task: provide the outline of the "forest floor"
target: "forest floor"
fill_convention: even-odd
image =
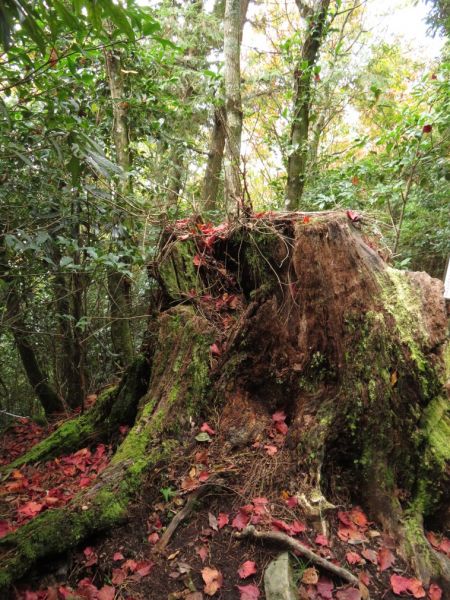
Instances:
[[[183,445],[170,465],[162,465],[153,472],[130,509],[128,522],[85,543],[69,554],[39,565],[16,585],[11,597],[23,600],[52,600],[74,598],[93,600],[199,600],[211,597],[223,600],[252,600],[265,598],[263,576],[266,565],[281,551],[278,546],[237,540],[234,534],[250,523],[292,536],[319,555],[350,570],[367,586],[373,600],[393,600],[400,597],[442,599],[437,585],[426,593],[396,552],[395,544],[359,508],[340,497],[330,498],[337,506],[327,517],[328,531],[326,535],[304,515],[296,497],[289,494],[290,481],[279,481],[277,473],[286,473],[286,463],[290,458],[284,447],[285,425],[283,412],[274,413],[267,436],[248,450],[232,453],[216,437],[220,423],[193,428],[186,442],[190,451]],[[80,486],[89,485],[108,462],[110,449],[101,444],[45,464],[24,467],[2,482],[0,490],[0,535],[47,510],[68,501]],[[301,600],[357,600],[361,592],[297,557],[294,571]],[[11,428],[2,440],[2,458],[19,446],[24,450],[46,433],[30,422]],[[175,531],[166,548],[160,552],[156,551],[167,527],[192,494],[199,495],[191,512]],[[450,541],[429,534],[429,540],[450,556]],[[265,497],[259,496],[262,478],[266,489],[272,492]]]

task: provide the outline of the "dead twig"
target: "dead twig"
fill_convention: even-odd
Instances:
[[[360,585],[359,579],[346,569],[338,566],[318,555],[297,541],[286,534],[281,532],[263,531],[258,531],[254,526],[249,525],[241,532],[236,532],[235,537],[239,539],[248,538],[270,542],[274,542],[287,547],[291,550],[307,559],[312,563],[340,578],[345,581],[358,586]]]
[[[159,553],[163,552],[169,543],[178,526],[191,514],[197,501],[204,495],[207,490],[211,488],[211,484],[209,483],[198,488],[190,494],[184,507],[176,514],[159,540],[155,545],[153,549],[154,553]]]

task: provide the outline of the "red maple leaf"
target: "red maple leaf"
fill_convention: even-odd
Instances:
[[[255,561],[246,561],[239,567],[238,572],[239,576],[243,579],[244,579],[254,574],[256,574],[257,570]]]
[[[227,513],[219,513],[217,520],[218,528],[221,529],[227,525],[229,524],[229,514]]]
[[[276,411],[276,412],[272,414],[272,420],[275,422],[284,422],[286,418],[286,413],[285,415],[284,411]]]
[[[438,585],[433,583],[430,586],[428,593],[429,600],[441,600],[443,596],[442,595],[442,590]]]
[[[37,515],[44,508],[44,504],[39,503],[34,501],[30,501],[26,503],[26,504],[19,508],[17,512],[21,515],[27,517],[33,517]]]
[[[347,552],[346,555],[346,559],[349,564],[359,564],[363,562],[362,558],[361,557],[358,553],[354,552]]]
[[[422,583],[420,580],[413,578],[407,578],[396,574],[392,574],[390,578],[391,587],[393,591],[396,595],[400,595],[404,592],[409,592],[416,598],[420,598],[425,597],[425,592],[423,589]]]
[[[328,539],[325,535],[321,534],[318,534],[315,539],[315,543],[322,546],[330,546],[330,543]]]
[[[291,527],[292,535],[296,535],[305,531],[306,531],[306,525],[298,520],[294,520],[291,525]]]
[[[239,530],[243,530],[248,524],[250,520],[250,515],[245,512],[241,509],[240,509],[234,518],[232,522],[231,526]]]
[[[360,219],[361,218],[359,214],[352,210],[347,210],[347,217],[353,222],[358,222]]]
[[[291,526],[284,521],[282,520],[276,519],[272,519],[271,524],[273,529],[291,534],[292,532]]]
[[[201,433],[202,432],[205,432],[211,435],[215,435],[215,430],[211,428],[207,422],[204,422],[200,428]]]
[[[380,571],[384,571],[391,567],[395,561],[395,557],[391,551],[386,547],[381,547],[378,552],[377,559]]]
[[[240,599],[238,600],[258,600],[260,596],[260,592],[257,586],[253,585],[248,585],[244,586],[237,586],[238,591],[239,589],[240,595]]]

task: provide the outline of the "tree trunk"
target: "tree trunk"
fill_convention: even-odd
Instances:
[[[218,210],[217,200],[220,183],[220,177],[224,152],[226,135],[226,113],[223,106],[219,106],[214,109],[213,125],[210,138],[207,164],[202,189],[202,205],[205,210]],[[241,0],[241,7],[240,32],[240,41],[242,41],[242,34],[245,23],[249,4],[249,0]]]
[[[208,156],[202,190],[202,206],[204,210],[214,210],[218,208],[217,203],[218,194],[220,183],[220,176],[222,165],[223,155],[225,144],[225,122],[226,116],[223,107],[217,107],[214,112],[214,120],[210,138]]]
[[[304,189],[308,156],[308,138],[310,114],[311,89],[313,78],[313,69],[318,57],[324,34],[330,0],[321,0],[320,5],[316,13],[308,14],[309,29],[302,49],[300,60],[294,74],[295,88],[293,115],[290,138],[290,151],[287,170],[287,182],[285,194],[285,206],[287,210],[298,210]]]
[[[27,326],[21,314],[20,301],[18,296],[11,286],[6,293],[6,300],[7,314],[9,322],[20,357],[29,382],[32,387],[44,410],[47,417],[63,412],[64,407],[61,399],[50,384],[47,376],[43,371],[40,366],[36,356]]]
[[[225,90],[226,132],[225,159],[225,178],[226,200],[229,212],[242,205],[242,187],[240,166],[242,126],[243,120],[241,95],[240,48],[241,0],[226,0],[225,8],[224,29]]]
[[[126,96],[120,56],[118,49],[105,51],[106,68],[113,107],[113,124],[112,135],[114,142],[117,163],[123,170],[123,178],[118,182],[117,190],[122,196],[131,192],[131,179],[129,173],[131,166],[130,139],[128,121],[128,113],[129,107]],[[131,310],[129,289],[130,285],[128,276],[112,268],[107,273],[111,316],[111,338],[114,351],[118,358],[119,364],[124,367],[132,363],[134,355],[134,343],[129,319]],[[119,214],[116,218],[119,223],[125,216]]]
[[[149,387],[139,403],[135,424],[99,480],[89,490],[81,492],[66,508],[48,511],[0,541],[0,585],[5,587],[39,559],[66,550],[97,531],[111,527],[127,517],[127,507],[144,480],[147,470],[152,478],[161,472],[161,461],[170,462],[173,450],[183,444],[178,460],[184,455],[188,473],[199,424],[209,418],[219,423],[211,446],[220,454],[220,471],[229,463],[241,506],[256,495],[278,502],[287,489],[303,506],[306,518],[330,513],[346,496],[364,505],[373,521],[396,540],[400,552],[426,585],[431,578],[450,593],[450,561],[431,547],[424,535],[424,526],[449,514],[450,404],[443,386],[449,375],[444,363],[450,352],[446,339],[446,315],[442,283],[423,273],[398,272],[385,264],[360,228],[341,213],[296,215],[248,220],[245,224],[203,233],[190,222],[167,230],[163,236],[157,274],[170,309],[159,313],[151,345],[151,371]],[[271,435],[274,412],[283,411],[287,428],[280,442]],[[265,441],[278,444],[275,478],[264,447]]]

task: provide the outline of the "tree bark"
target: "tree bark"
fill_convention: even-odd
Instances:
[[[225,189],[227,209],[232,212],[242,204],[242,188],[240,162],[241,156],[241,142],[243,118],[241,94],[240,45],[241,0],[227,0],[225,6],[224,29],[225,91],[226,129],[225,158]]]
[[[202,205],[205,210],[218,210],[218,194],[221,181],[220,177],[222,166],[226,135],[226,113],[222,104],[214,109],[213,122],[210,138],[208,156],[202,188]],[[249,4],[249,0],[241,0],[240,38],[241,42]]]
[[[39,364],[27,326],[21,314],[20,301],[18,296],[11,286],[6,293],[6,303],[8,320],[25,371],[29,382],[43,408],[47,417],[63,412],[64,408],[62,400],[51,386],[48,377],[44,372]]]
[[[113,122],[112,135],[114,142],[117,163],[123,170],[123,177],[119,182],[117,188],[119,194],[125,195],[131,192],[131,179],[129,173],[131,166],[130,140],[128,120],[128,113],[129,107],[126,96],[120,56],[117,49],[105,51],[106,68],[113,107]],[[123,368],[132,363],[134,355],[134,342],[129,319],[131,311],[130,284],[129,278],[123,273],[111,268],[107,274],[110,303],[111,325],[111,338],[114,351],[118,358],[119,363]],[[116,221],[120,223],[124,216],[119,214]]]
[[[307,19],[309,26],[299,62],[294,74],[295,92],[294,96],[293,117],[290,138],[290,151],[287,169],[287,181],[285,193],[285,210],[298,210],[305,184],[308,155],[308,138],[310,114],[311,89],[313,78],[313,69],[318,57],[320,48],[323,41],[330,0],[321,0],[318,10],[314,14],[309,14]]]

